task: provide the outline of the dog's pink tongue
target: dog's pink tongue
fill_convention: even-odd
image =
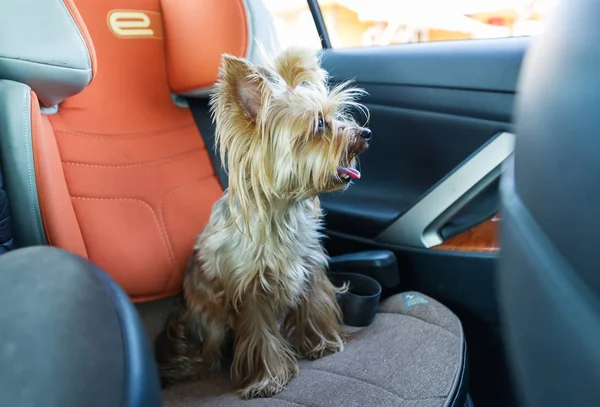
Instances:
[[[353,168],[343,167],[338,167],[338,175],[345,174],[346,174],[352,179],[359,179],[361,175],[359,171]]]

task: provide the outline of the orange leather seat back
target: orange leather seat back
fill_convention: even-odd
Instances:
[[[245,57],[248,45],[245,11],[241,0],[170,0],[161,2],[154,0],[76,0],[76,4],[94,45],[97,62],[94,80],[84,91],[65,100],[55,114],[41,115],[37,103],[32,103],[32,136],[40,210],[48,243],[84,256],[108,272],[136,302],[169,296],[180,291],[181,275],[192,249],[194,238],[206,224],[213,204],[223,193],[200,134],[188,109],[177,106],[172,99],[172,91],[185,91],[214,84],[223,51]]]

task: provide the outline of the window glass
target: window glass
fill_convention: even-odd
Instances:
[[[290,46],[302,46],[312,48],[316,50],[322,48],[318,32],[308,5],[307,0],[262,0],[264,4],[271,14],[275,28],[277,33],[280,46],[284,49]],[[250,1],[258,1],[256,0],[247,0]]]
[[[342,48],[347,47],[378,46],[419,42],[496,38],[537,35],[543,31],[544,23],[557,0],[318,0],[333,47]],[[314,22],[311,27],[306,16],[311,17],[306,0],[265,0],[285,34],[286,40],[292,42],[305,41],[307,45],[320,47],[318,36],[310,35],[315,32]]]

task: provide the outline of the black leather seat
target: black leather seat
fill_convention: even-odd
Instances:
[[[4,185],[4,181],[2,172],[0,168],[0,255],[14,249],[13,233],[12,229],[10,213],[8,205],[8,196]]]
[[[525,406],[600,406],[600,246],[600,63],[600,1],[571,0],[559,2],[555,15],[527,55],[522,74],[517,114],[514,166],[509,167],[503,177],[502,193],[503,205],[502,256],[499,276],[501,297],[508,334],[506,338]]]
[[[0,257],[0,375],[0,406],[23,407],[45,406],[50,407],[157,407],[161,405],[161,392],[157,369],[145,331],[135,308],[126,295],[108,275],[86,260],[58,249],[49,247],[31,247],[13,251]]]

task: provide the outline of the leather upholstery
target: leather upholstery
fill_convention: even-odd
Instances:
[[[31,90],[26,84],[4,81],[0,89],[0,117],[7,117],[0,125],[0,152],[7,177],[6,182],[16,234],[16,243],[20,246],[51,244],[87,258],[108,272],[135,302],[170,296],[180,291],[181,275],[192,248],[194,238],[207,221],[213,202],[221,196],[222,190],[190,111],[179,107],[173,101],[169,81],[165,48],[168,33],[176,38],[173,18],[180,18],[193,4],[177,9],[178,4],[165,5],[170,19],[165,17],[159,0],[78,0],[76,10],[72,1],[65,1],[51,28],[56,26],[76,37],[53,37],[56,54],[69,66],[78,66],[81,47],[88,46],[88,74],[96,73],[90,86],[75,95],[65,82],[52,82],[60,88],[42,86]],[[201,66],[177,72],[198,72],[204,85],[211,87],[217,76],[219,46],[215,45],[203,54]],[[239,0],[206,5],[197,15],[199,28],[209,11],[216,20],[225,21],[224,11],[238,10],[237,23],[243,22],[245,9]],[[248,32],[241,30],[234,36],[226,25],[218,28],[225,43],[232,45],[224,51],[245,55]],[[39,51],[40,38],[27,37],[34,45],[22,42],[29,58],[46,62],[48,50]],[[3,5],[1,13],[22,21],[37,14]],[[68,96],[51,115],[38,105],[61,100]],[[181,24],[183,36],[198,39],[199,32],[190,30],[192,26]],[[171,57],[183,59],[184,48],[172,48]],[[72,53],[62,58],[60,53],[70,49]],[[176,70],[183,66],[170,63]]]
[[[172,91],[179,94],[184,94],[199,89],[212,87],[216,79],[221,62],[221,53],[227,53],[239,56],[247,56],[249,30],[246,9],[242,0],[225,1],[221,0],[162,0],[161,5],[164,18],[166,55],[168,81]],[[199,46],[198,38],[211,39],[203,42]],[[203,19],[199,25],[199,16],[211,16]]]
[[[62,103],[58,112],[47,117],[52,128],[58,154],[50,155],[52,151],[41,145],[48,130],[34,134],[33,145],[39,156],[38,169],[50,182],[59,183],[62,175],[66,186],[62,194],[49,186],[53,196],[40,202],[46,223],[61,224],[56,228],[47,227],[48,239],[54,243],[66,231],[73,237],[80,231],[83,245],[77,244],[77,252],[84,248],[89,259],[107,271],[135,301],[149,300],[174,294],[180,290],[181,276],[195,237],[207,220],[213,203],[222,193],[201,138],[189,110],[180,108],[173,103],[167,81],[164,43],[160,37],[150,35],[128,38],[116,35],[107,24],[107,16],[114,10],[135,10],[142,13],[161,13],[159,1],[117,0],[94,1],[82,0],[77,5],[93,39],[100,67],[94,81],[86,90]],[[71,202],[75,216],[68,222],[62,219],[63,208],[68,208],[67,200]],[[74,242],[73,238],[64,238],[62,246]]]
[[[74,76],[60,81],[43,69],[36,78],[53,79],[52,86],[17,76],[25,83],[5,82],[0,88],[0,120],[0,149],[10,204],[17,246],[49,244],[87,258],[110,274],[134,301],[145,301],[173,295],[180,291],[181,276],[196,237],[208,219],[212,205],[222,194],[222,189],[205,146],[189,110],[176,105],[173,100],[173,90],[187,91],[197,86],[210,88],[216,79],[222,51],[242,56],[257,51],[248,42],[252,26],[261,23],[256,16],[247,15],[250,3],[243,0],[180,2],[168,0],[61,0],[39,8],[56,17],[50,25],[53,42],[50,46],[42,36],[21,36],[17,42],[29,54],[19,54],[46,66],[50,55],[60,59]],[[2,4],[0,14],[20,22],[38,18],[35,0],[28,0],[18,6]],[[61,101],[56,111],[43,110],[40,106]],[[83,71],[92,82],[78,93],[87,84],[79,80]],[[0,51],[6,49],[6,38],[1,38]],[[15,24],[9,24],[0,33],[7,33]],[[210,37],[211,41],[199,41],[199,37]]]
[[[56,246],[83,257],[87,258],[88,254],[69,192],[53,128],[50,122],[49,116],[41,114],[35,94],[31,94],[31,108],[30,119],[31,123],[33,152],[37,190],[37,201],[41,215],[47,243]]]
[[[0,406],[37,406],[60,407],[71,406],[160,407],[161,399],[158,371],[149,342],[137,312],[125,294],[104,272],[82,258],[52,247],[28,247],[0,256],[0,316],[2,352],[0,352],[0,374],[2,381],[0,392]]]
[[[275,54],[281,49],[272,15],[262,0],[161,0],[161,6],[164,22],[167,69],[170,88],[174,93],[187,98],[204,98],[209,96],[215,81],[221,61],[221,54],[226,52],[233,55],[244,56],[253,63],[259,64],[263,62],[264,54]],[[199,46],[197,39],[201,38],[210,38]]]
[[[31,111],[32,101],[30,88],[26,85],[6,80],[0,80],[0,161],[5,179],[5,183],[8,193],[9,205],[13,220],[15,241],[17,246],[46,244],[45,236],[39,208],[31,137],[32,133],[31,118]]]
[[[5,1],[1,6],[3,18],[0,27],[0,79],[11,80],[25,84],[31,87],[45,106],[53,106],[84,89],[91,81],[95,72],[96,61],[91,40],[75,8],[72,0],[57,1],[33,0]]]
[[[568,2],[557,2],[554,16],[549,20],[544,33],[534,41],[522,70],[516,114],[516,140],[513,166],[509,166],[502,180],[503,221],[501,266],[498,275],[509,349],[525,406],[596,406],[600,397],[600,274],[600,254],[597,247],[600,236],[600,219],[597,213],[600,200],[598,181],[600,174],[600,148],[598,107],[600,103],[600,55],[598,48],[600,33],[597,17],[600,13],[600,1],[573,0]]]

